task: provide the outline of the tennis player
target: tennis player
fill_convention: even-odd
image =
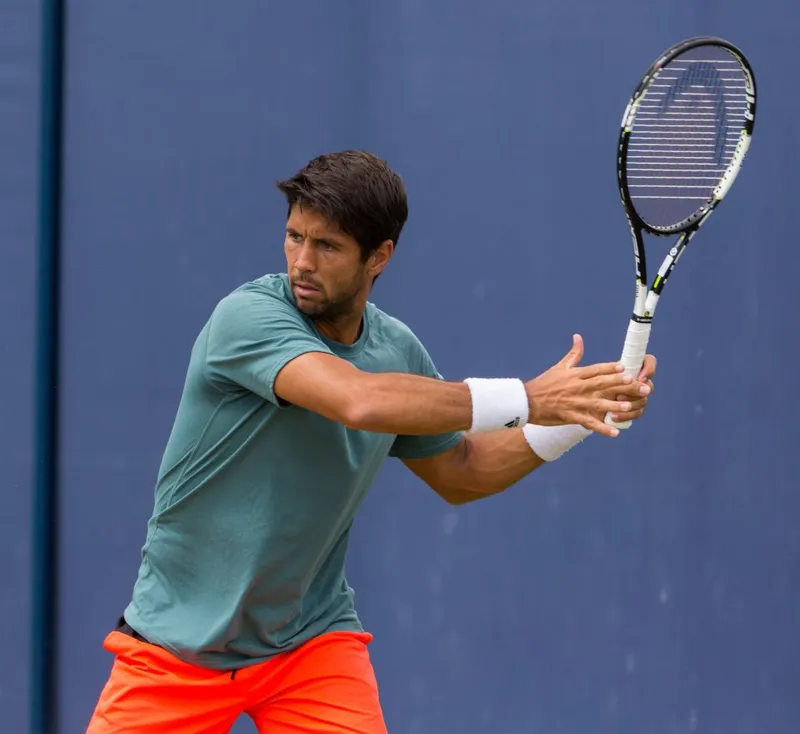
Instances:
[[[262,734],[386,733],[368,646],[372,636],[361,627],[344,570],[351,523],[385,458],[396,456],[448,503],[461,504],[499,493],[547,462],[552,462],[593,432],[615,437],[617,430],[603,421],[608,410],[621,420],[640,418],[651,390],[656,361],[649,355],[638,381],[626,378],[616,362],[579,366],[583,348],[580,336],[557,365],[535,378],[443,380],[426,350],[409,328],[367,301],[373,282],[389,264],[408,214],[404,183],[380,158],[365,152],[349,151],[318,157],[290,179],[277,184],[289,202],[285,244],[287,272],[258,278],[220,300],[193,346],[181,401],[159,472],[154,507],[130,604],[103,644],[115,661],[88,728],[89,734],[222,734],[246,713]]]

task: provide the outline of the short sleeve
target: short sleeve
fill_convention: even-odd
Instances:
[[[459,431],[445,434],[431,435],[401,435],[397,436],[390,451],[390,456],[401,459],[422,459],[442,453],[457,445],[462,439],[462,435]],[[412,373],[441,380],[442,376],[438,371],[424,346],[414,336],[413,341],[409,344],[407,356]]]
[[[274,382],[281,369],[295,358],[309,352],[331,353],[330,349],[310,331],[300,315],[292,305],[268,293],[246,290],[242,290],[229,295],[218,304],[208,324],[206,352],[206,367],[208,379],[220,389],[244,388],[278,405],[279,401],[274,392]]]

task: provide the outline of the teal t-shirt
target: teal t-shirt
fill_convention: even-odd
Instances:
[[[386,456],[421,459],[449,449],[460,440],[460,433],[435,436],[397,436],[350,429],[310,411],[281,403],[273,392],[274,379],[284,365],[305,352],[333,353],[367,372],[403,372],[439,377],[426,350],[407,326],[368,303],[359,340],[351,346],[324,338],[309,319],[296,309],[286,274],[269,275],[242,286],[219,302],[194,344],[182,397],[158,476],[155,499],[133,597],[124,614],[128,623],[143,636],[191,663],[214,669],[234,669],[262,661],[330,630],[362,630],[344,570],[352,520]]]

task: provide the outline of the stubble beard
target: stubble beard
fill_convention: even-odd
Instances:
[[[297,306],[299,310],[314,321],[323,321],[331,323],[353,314],[356,308],[356,302],[362,286],[360,272],[354,278],[347,288],[342,291],[333,299],[327,297],[326,293],[320,289],[319,293],[322,297],[321,301],[301,303],[297,300]]]

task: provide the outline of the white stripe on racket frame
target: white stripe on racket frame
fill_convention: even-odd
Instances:
[[[745,130],[742,130],[738,143],[734,152],[732,161],[713,193],[714,196],[718,201],[723,199],[730,189],[734,182],[739,172],[750,145],[752,138]]]

